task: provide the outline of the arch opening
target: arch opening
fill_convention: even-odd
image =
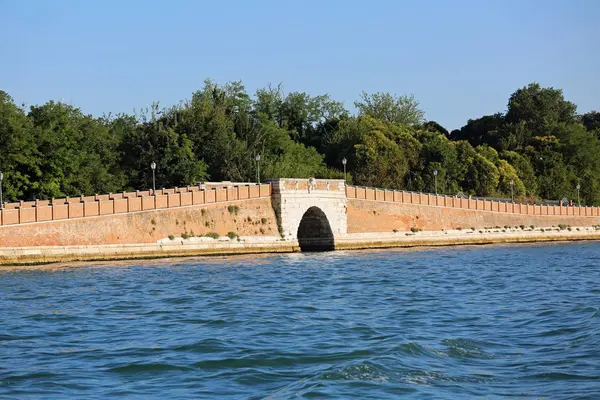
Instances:
[[[304,214],[300,222],[298,229],[297,236],[301,251],[330,251],[334,250],[334,236],[329,222],[324,212],[320,208],[312,206]]]

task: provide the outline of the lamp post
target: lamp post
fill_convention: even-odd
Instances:
[[[3,195],[2,191],[3,181],[4,176],[2,172],[0,172],[0,210],[3,210]]]
[[[260,154],[256,154],[255,159],[257,163],[257,183],[260,184],[260,158],[261,158]]]
[[[347,180],[346,177],[347,179],[346,171],[347,159],[344,157],[342,160],[343,167],[344,173],[344,179],[345,185]]]
[[[548,193],[546,192],[545,191],[545,185],[544,183],[546,179],[542,179],[542,183],[540,189],[540,195],[547,198]],[[543,168],[542,178],[545,178],[546,174],[546,164],[545,159],[541,156],[540,155],[539,160],[542,162]]]
[[[581,206],[580,201],[580,193],[581,185],[578,183],[576,187],[577,191],[578,206],[580,207]]]
[[[435,189],[435,193],[436,195],[438,194],[437,187],[437,179],[438,171],[436,168],[433,172],[434,176]]]
[[[514,202],[514,180],[512,179],[510,180],[511,192],[511,202],[515,203]]]
[[[155,186],[156,188],[155,181],[155,174],[156,164],[153,160],[150,165],[152,171],[153,185],[153,193],[154,197],[156,195],[156,191]]]

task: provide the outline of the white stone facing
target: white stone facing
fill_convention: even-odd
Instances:
[[[272,201],[279,221],[283,236],[287,239],[297,239],[298,228],[303,216],[310,207],[317,207],[325,214],[331,227],[334,237],[341,237],[347,235],[347,216],[345,186],[344,180],[319,180],[311,178],[309,179],[285,179],[271,180],[272,188]]]

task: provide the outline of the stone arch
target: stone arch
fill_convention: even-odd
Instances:
[[[299,245],[302,251],[330,251],[334,250],[334,235],[329,221],[325,213],[319,207],[313,206],[306,210],[301,219],[298,227],[297,238]]]

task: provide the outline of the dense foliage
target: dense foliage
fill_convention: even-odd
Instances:
[[[353,114],[327,95],[311,96],[305,93],[284,93],[280,86],[260,89],[251,97],[240,82],[219,85],[207,80],[203,89],[193,93],[190,100],[170,108],[160,109],[157,104],[137,115],[111,115],[95,118],[70,105],[53,102],[27,109],[16,105],[7,93],[0,91],[0,169],[4,174],[5,200],[44,198],[148,188],[152,182],[151,161],[157,161],[156,180],[158,187],[182,186],[208,180],[255,181],[258,164],[255,158],[260,153],[261,179],[280,177],[310,177],[343,178],[341,159],[347,158],[348,180],[359,185],[432,192],[436,183],[438,192],[448,194],[462,193],[483,196],[510,197],[512,188],[516,197],[535,199],[577,199],[576,185],[580,183],[582,204],[600,204],[600,112],[577,115],[576,105],[564,99],[562,91],[533,84],[519,89],[510,96],[506,113],[490,115],[469,121],[461,129],[450,132],[434,121],[427,121],[413,96],[397,96],[386,93],[362,94],[355,104],[357,112]]]

